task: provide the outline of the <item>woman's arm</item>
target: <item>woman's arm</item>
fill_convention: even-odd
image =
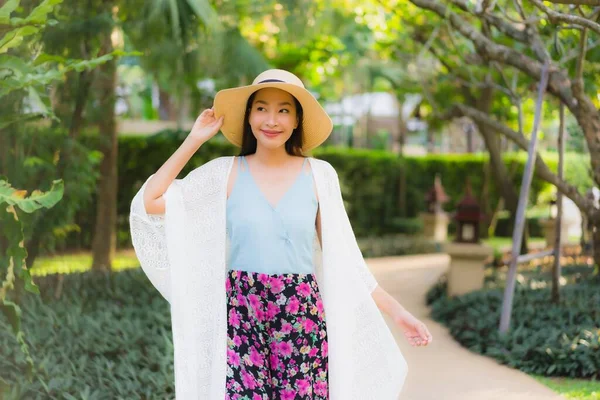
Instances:
[[[149,181],[144,192],[144,205],[148,214],[163,214],[165,210],[165,201],[162,196],[196,151],[201,147],[202,143],[196,143],[192,141],[188,137],[175,152],[159,169],[152,177]]]
[[[371,294],[372,297],[380,310],[392,318],[408,311],[393,297],[378,284]]]
[[[426,325],[415,317],[402,306],[399,302],[380,286],[378,284],[371,294],[372,297],[380,310],[390,316],[396,325],[401,328],[406,338],[412,346],[425,346],[431,343],[432,336]]]
[[[165,211],[165,201],[162,196],[190,159],[201,146],[204,143],[218,132],[223,122],[223,117],[216,120],[212,109],[207,109],[200,114],[195,123],[191,131],[182,144],[157,171],[148,182],[143,197],[145,210],[149,214],[163,214]]]

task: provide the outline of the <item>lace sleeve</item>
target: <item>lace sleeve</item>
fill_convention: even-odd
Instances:
[[[171,282],[169,261],[168,257],[164,214],[148,214],[145,208],[143,198],[143,194],[147,184],[152,176],[150,176],[136,194],[132,200],[129,219],[131,235],[133,246],[141,267],[153,285],[166,300],[170,302],[170,286]],[[167,191],[168,191],[175,185],[181,185],[181,180],[176,179],[171,185]]]
[[[333,186],[332,193],[332,199],[336,209],[339,213],[338,220],[340,224],[340,228],[348,249],[350,252],[351,258],[354,262],[353,267],[357,269],[358,274],[370,293],[375,289],[378,284],[375,278],[367,266],[359,247],[345,207],[342,196],[338,175],[334,168],[330,165],[330,169],[333,176],[330,178]]]

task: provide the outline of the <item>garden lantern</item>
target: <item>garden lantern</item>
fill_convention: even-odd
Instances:
[[[429,213],[434,214],[442,212],[442,205],[447,202],[449,198],[446,194],[441,182],[440,174],[436,174],[433,187],[429,190],[425,196],[426,208]]]
[[[481,212],[481,208],[472,194],[470,181],[467,179],[465,194],[462,200],[458,203],[455,218],[457,225],[457,233],[455,241],[459,243],[479,243],[479,226],[484,216]]]

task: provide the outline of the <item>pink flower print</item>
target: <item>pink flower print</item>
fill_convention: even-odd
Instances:
[[[288,323],[289,322],[284,322],[280,331],[281,333],[288,334],[291,332],[293,327],[292,324]]]
[[[248,296],[248,300],[250,305],[254,310],[258,310],[260,307],[260,297],[255,294],[249,294]]]
[[[310,351],[309,352],[309,357],[314,357],[316,356],[318,352],[318,348],[316,347],[312,347]]]
[[[280,311],[278,306],[274,303],[269,301],[267,305],[267,310],[266,315],[269,320],[273,320],[274,318],[278,313]]]
[[[323,314],[324,310],[322,299],[318,299],[316,302],[316,305],[319,312],[319,314]]]
[[[327,341],[323,341],[321,347],[322,358],[323,357],[327,357],[328,355],[328,343]]]
[[[242,341],[239,335],[236,335],[233,339],[233,344],[234,342],[235,346],[239,347],[242,343]]]
[[[312,320],[308,319],[304,319],[302,322],[303,328],[305,331],[305,332],[309,333],[313,331],[316,327],[316,325]]]
[[[255,347],[252,347],[250,351],[250,360],[252,363],[252,365],[259,366],[263,366],[264,362],[263,354],[262,356]]]
[[[271,292],[275,294],[279,293],[284,289],[284,285],[282,280],[281,279],[276,277],[272,277],[270,281],[271,287]]]
[[[257,277],[257,280],[262,283],[262,284],[266,286],[268,283],[270,279],[269,275],[264,273],[259,273]]]
[[[296,289],[299,294],[305,297],[307,297],[310,295],[311,291],[310,285],[305,282],[301,282],[297,287],[297,289]]]
[[[317,381],[315,384],[315,388],[314,392],[319,396],[326,397],[327,393],[327,383],[323,381]]]
[[[301,396],[310,395],[310,384],[308,380],[309,379],[300,379],[296,381],[296,386],[298,389],[299,393]]]
[[[238,303],[241,306],[246,306],[247,304],[246,299],[244,295],[240,293],[238,293],[236,297],[237,297]]]
[[[266,320],[267,316],[267,311],[266,313],[263,309],[259,309],[261,310],[256,311],[257,320],[261,322],[263,322]]]
[[[278,371],[279,367],[280,362],[278,357],[277,354],[273,353],[271,353],[269,357],[271,368],[276,371],[277,369]]]
[[[281,341],[278,346],[279,350],[279,354],[283,355],[285,357],[290,357],[292,353],[293,348],[289,341]]]
[[[252,400],[263,400],[261,395],[255,393],[252,398]]]
[[[286,307],[286,311],[293,314],[297,314],[299,310],[300,303],[297,297],[293,296],[291,298],[290,296],[288,303]]]
[[[249,373],[245,370],[241,370],[242,377],[242,381],[245,388],[250,389],[255,389],[256,387],[256,381],[254,377]]]
[[[226,287],[226,291],[229,292],[230,292],[231,288],[231,283],[229,279],[226,279],[225,285]]]
[[[229,363],[234,366],[239,367],[241,359],[240,361],[240,359],[239,354],[232,350],[228,349],[227,351],[227,355]]]
[[[292,390],[281,390],[280,392],[280,396],[281,400],[294,400],[296,396],[296,391]]]
[[[240,317],[238,313],[235,309],[232,308],[229,313],[229,323],[233,326],[237,328],[239,328],[240,324]]]

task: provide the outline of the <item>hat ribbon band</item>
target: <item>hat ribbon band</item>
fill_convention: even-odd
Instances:
[[[277,79],[268,79],[266,80],[265,80],[258,82],[258,84],[270,82],[281,82],[285,83],[285,81]]]

